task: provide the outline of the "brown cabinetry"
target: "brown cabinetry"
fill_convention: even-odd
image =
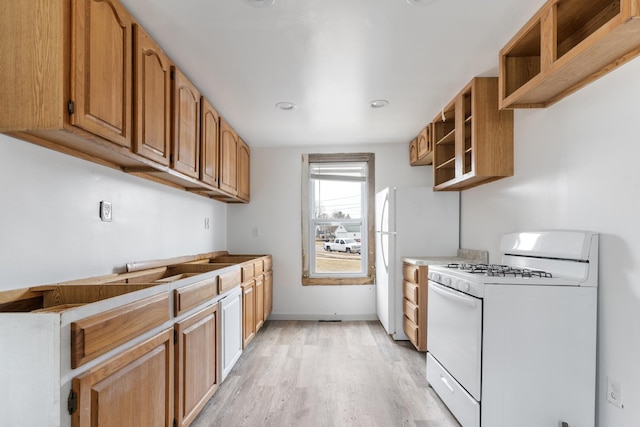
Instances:
[[[252,279],[241,285],[243,292],[242,306],[243,316],[243,349],[247,346],[255,336],[256,332],[256,325],[255,306],[256,302],[255,293],[255,281]]]
[[[635,57],[640,53],[640,6],[637,0],[596,0],[587,2],[580,0],[549,0],[500,52],[500,91],[499,102],[500,108],[524,108],[547,107]]]
[[[173,423],[174,392],[173,373],[174,360],[173,355],[173,330],[169,329],[162,332],[81,375],[72,380],[73,391],[76,395],[77,409],[72,415],[72,427],[141,426],[172,427]]]
[[[428,266],[419,266],[407,263],[403,263],[403,311],[404,315],[403,322],[403,328],[413,345],[420,351],[427,351],[427,304]]]
[[[207,184],[217,188],[219,185],[219,144],[220,116],[207,100],[203,97],[201,101],[201,140],[200,163],[200,180]]]
[[[172,99],[172,156],[171,167],[177,171],[194,178],[199,178],[200,146],[200,104],[201,96],[198,90],[177,67],[172,67],[173,78]]]
[[[410,163],[412,166],[429,165],[433,163],[433,153],[431,129],[431,124],[428,124],[410,144]]]
[[[134,33],[134,140],[133,149],[136,153],[168,167],[171,144],[171,63],[168,57],[139,25],[133,25]]]
[[[237,195],[238,190],[237,171],[237,156],[239,143],[238,140],[239,139],[235,132],[224,119],[221,119],[220,128],[220,189],[229,194],[233,195]]]
[[[72,107],[71,124],[125,147],[131,147],[132,65],[132,19],[128,12],[116,0],[79,0],[72,3],[72,55],[70,81]]]
[[[235,135],[225,147],[217,148],[219,117],[209,103],[202,107],[200,94],[117,0],[80,0],[57,2],[27,0],[8,4],[0,15],[3,35],[0,39],[0,68],[4,75],[0,82],[0,132],[55,150],[138,176],[225,202],[249,202],[249,148]],[[173,86],[169,79],[174,69]],[[222,186],[218,180],[224,178]]]
[[[175,409],[177,425],[182,426],[188,426],[198,414],[219,386],[219,331],[218,303],[204,309],[176,324],[177,341],[176,354],[176,378],[175,382],[176,394]]]
[[[513,175],[513,111],[498,111],[498,78],[474,78],[443,110],[434,120],[432,126],[434,153],[433,157],[434,183],[434,190],[462,190]]]
[[[265,318],[264,315],[265,312],[264,308],[265,292],[264,280],[264,276],[265,275],[261,274],[255,277],[255,319],[256,327],[255,325],[256,333],[263,326]]]
[[[266,271],[264,275],[264,321],[268,318],[272,311],[273,299],[273,271]]]

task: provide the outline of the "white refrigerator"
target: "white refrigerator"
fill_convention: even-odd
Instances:
[[[459,192],[434,192],[431,187],[391,187],[376,193],[376,284],[377,316],[387,332],[396,340],[408,340],[403,328],[403,286],[402,257],[455,256],[459,245]]]

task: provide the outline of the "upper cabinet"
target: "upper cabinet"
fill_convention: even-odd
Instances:
[[[132,131],[131,121],[132,77],[132,19],[128,12],[116,1],[80,0],[73,2],[72,27],[72,38],[71,85],[72,93],[70,107],[73,111],[70,123],[122,146],[130,147]]]
[[[172,168],[194,178],[199,178],[200,126],[200,94],[198,90],[184,75],[179,69],[174,66],[172,70],[173,78],[173,97],[172,108],[173,112],[172,147]]]
[[[201,131],[200,166],[200,179],[204,182],[215,187],[219,187],[219,154],[220,146],[219,142],[220,130],[220,116],[207,100],[203,97],[201,101]]]
[[[136,153],[155,161],[165,166],[169,165],[169,161],[171,142],[171,80],[170,76],[171,64],[167,56],[137,23],[134,27],[134,130],[135,134],[133,147]]]
[[[474,78],[442,111],[433,121],[432,128],[434,151],[433,160],[434,182],[434,190],[464,190],[485,183],[513,175],[513,111],[498,111],[498,78]]]
[[[547,107],[640,54],[640,2],[636,0],[549,0],[500,52],[500,108],[526,108]]]
[[[249,150],[239,139],[231,128],[233,150],[220,151],[220,117],[209,103],[201,105],[201,93],[178,69],[170,59],[117,0],[89,0],[49,1],[25,0],[7,3],[0,18],[3,35],[0,39],[0,68],[4,74],[0,84],[0,132],[55,150],[204,196],[227,202],[247,202],[249,198]],[[219,177],[227,178],[223,185]]]
[[[238,138],[237,167],[238,198],[245,201],[249,201],[250,197],[250,151],[249,147],[242,139]]]
[[[237,167],[238,137],[234,130],[228,124],[223,118],[220,125],[220,183],[218,187],[229,194],[237,195],[238,186],[237,185]]]
[[[410,166],[429,165],[433,163],[432,133],[432,125],[430,124],[425,127],[415,139],[410,142]]]

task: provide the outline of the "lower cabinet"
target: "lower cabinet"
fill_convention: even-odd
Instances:
[[[268,318],[272,311],[273,301],[273,271],[267,271],[264,275],[264,321]]]
[[[403,265],[403,327],[404,331],[417,350],[422,351],[427,351],[427,297],[428,275],[428,266],[421,266],[405,263]]]
[[[126,351],[102,364],[73,379],[72,384],[78,409],[72,414],[72,427],[136,427],[140,426],[157,427],[172,427],[174,422],[173,409],[174,396],[173,369],[174,365],[173,330],[168,329]]]
[[[243,294],[242,301],[243,323],[243,348],[246,348],[255,336],[256,332],[256,324],[255,307],[256,303],[255,280],[251,279],[241,285]]]
[[[219,312],[217,303],[196,313],[175,325],[175,329],[177,336],[176,359],[176,396],[175,409],[177,425],[182,427],[190,424],[218,388],[220,381],[219,369],[218,342]]]
[[[238,287],[219,302],[219,306],[221,326],[221,382],[225,379],[241,355],[243,350],[243,334],[242,325],[243,315],[242,308],[243,296],[242,289]]]
[[[261,328],[265,320],[264,313],[265,288],[264,285],[264,275],[263,274],[256,276],[255,281],[255,327],[256,333]]]

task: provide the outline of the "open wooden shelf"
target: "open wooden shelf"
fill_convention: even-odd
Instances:
[[[500,52],[499,108],[544,108],[558,101],[640,54],[640,6],[636,0],[549,0]]]
[[[513,111],[498,111],[498,78],[475,78],[457,95],[433,121],[434,135],[436,139],[434,153],[434,190],[438,191],[447,190],[460,191],[501,178],[513,175]]]

